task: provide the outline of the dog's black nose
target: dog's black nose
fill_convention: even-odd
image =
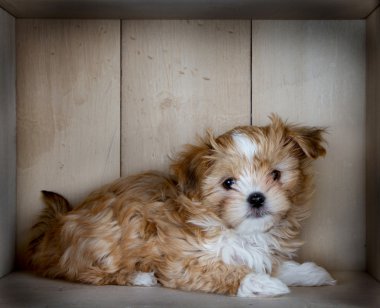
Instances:
[[[263,206],[265,201],[265,197],[262,193],[258,192],[254,192],[249,196],[247,200],[250,205],[255,208],[259,208]]]

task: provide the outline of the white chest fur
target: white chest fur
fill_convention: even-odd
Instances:
[[[224,230],[221,235],[205,244],[205,248],[208,252],[220,259],[227,264],[246,265],[254,271],[258,273],[270,273],[272,269],[271,244],[268,234],[256,232],[248,235],[246,234],[243,235],[231,230]]]

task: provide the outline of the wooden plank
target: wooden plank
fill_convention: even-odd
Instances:
[[[366,117],[367,123],[366,130],[367,134],[366,145],[366,181],[367,189],[366,191],[367,203],[367,269],[376,279],[380,281],[380,226],[379,222],[380,212],[380,180],[379,176],[380,168],[380,78],[380,7],[367,20],[367,110]]]
[[[42,207],[39,190],[45,189],[60,192],[75,204],[92,190],[103,184],[119,177],[120,167],[120,29],[120,21],[90,20],[19,20],[17,24],[17,137],[18,154],[17,158],[18,216],[17,224],[18,250],[21,256],[31,226]]]
[[[290,121],[328,127],[327,140],[329,144],[326,158],[316,162],[316,193],[313,199],[313,214],[306,224],[304,234],[306,244],[301,252],[301,259],[315,261],[333,270],[364,270],[365,264],[365,127],[365,21],[254,21],[252,31],[252,97],[253,123],[265,123],[268,113],[275,112]]]
[[[122,174],[125,175],[150,169],[167,170],[168,155],[178,150],[180,145],[194,141],[197,133],[203,135],[206,129],[210,127],[218,133],[239,124],[249,124],[250,120],[250,21],[123,21],[122,66],[123,71],[122,82]]]
[[[15,87],[16,79],[15,72],[16,68],[15,55],[15,19],[1,8],[0,10],[0,110],[0,209],[0,277],[11,271],[13,267],[15,247],[16,213],[16,92]]]
[[[0,307],[15,307],[19,308],[38,307],[79,307],[83,308],[104,307],[110,308],[127,307],[147,307],[164,308],[176,306],[180,303],[181,307],[236,308],[256,307],[265,308],[278,308],[289,307],[294,308],[317,307],[380,307],[380,284],[367,274],[362,272],[335,272],[331,273],[339,280],[338,285],[330,287],[297,287],[291,288],[291,293],[284,296],[263,298],[244,298],[196,292],[186,292],[160,287],[141,288],[137,287],[103,286],[99,287],[59,280],[46,279],[24,272],[16,272],[0,280]]]
[[[188,0],[184,1],[172,0],[97,0],[95,5],[93,1],[83,0],[71,1],[59,0],[0,0],[0,5],[17,17],[21,18],[104,18],[139,19],[359,19],[364,18],[379,5],[379,0],[315,0],[311,1],[299,0],[214,0]]]
[[[366,273],[360,272],[337,272],[332,274],[339,280],[338,286],[328,287],[297,287],[291,288],[291,293],[284,296],[272,298],[244,298],[196,292],[186,292],[160,287],[105,286],[97,287],[89,285],[57,280],[46,279],[24,272],[16,272],[0,280],[0,306],[9,308],[52,307],[60,308],[73,307],[89,308],[98,307],[116,308],[125,307],[153,307],[157,308],[178,307],[235,308],[257,307],[264,308],[278,308],[289,307],[294,308],[317,307],[380,307],[380,285]]]

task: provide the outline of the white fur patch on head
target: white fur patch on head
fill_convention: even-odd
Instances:
[[[136,275],[133,280],[132,283],[134,286],[152,286],[157,285],[157,280],[155,276],[154,277],[154,272],[137,272]]]
[[[245,156],[249,159],[252,159],[256,153],[257,147],[253,140],[246,135],[241,133],[236,133],[232,135],[232,136],[234,143],[235,146],[239,153]]]
[[[244,277],[240,284],[238,291],[237,296],[242,297],[255,297],[276,296],[289,293],[290,292],[287,286],[282,282],[278,279],[271,277],[267,274],[263,274],[251,273]]]

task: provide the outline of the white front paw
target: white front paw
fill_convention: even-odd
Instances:
[[[310,278],[305,280],[307,284],[303,284],[306,286],[317,286],[330,285],[334,285],[336,284],[336,280],[323,268],[319,266],[312,262],[309,262],[301,264],[301,268],[307,273],[310,273]]]
[[[132,282],[133,285],[136,286],[153,286],[157,285],[157,280],[153,272],[137,272]]]
[[[301,264],[293,261],[287,261],[282,264],[277,275],[277,277],[287,285],[290,286],[313,286],[334,285],[337,283],[326,270],[312,262],[309,262]]]
[[[246,276],[241,282],[240,286],[238,290],[237,296],[242,297],[257,297],[276,296],[289,293],[290,292],[287,286],[277,278],[273,278],[266,274],[261,274],[251,273]]]

